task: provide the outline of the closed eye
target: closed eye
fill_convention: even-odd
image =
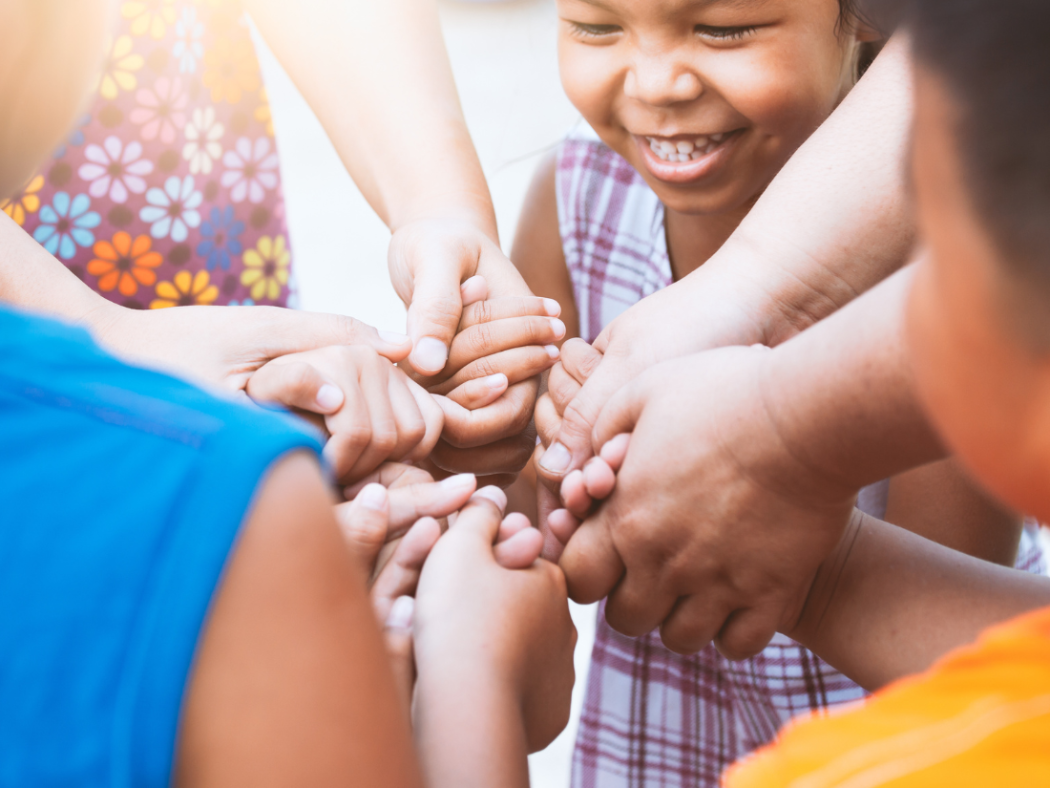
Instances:
[[[740,40],[753,33],[758,29],[754,26],[722,27],[717,27],[702,25],[696,25],[694,29],[695,33],[703,37],[723,41],[731,41]]]
[[[582,38],[599,38],[613,35],[621,31],[620,27],[616,25],[606,25],[590,24],[578,22],[569,22],[575,34]]]

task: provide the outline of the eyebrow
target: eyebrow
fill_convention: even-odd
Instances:
[[[691,0],[688,4],[692,10],[698,8],[705,8],[713,6],[740,7],[744,7],[758,5],[766,0]],[[580,2],[589,5],[611,12],[616,11],[600,0],[574,0],[574,2]]]

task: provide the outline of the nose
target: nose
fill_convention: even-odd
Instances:
[[[637,53],[625,77],[624,92],[627,97],[655,106],[665,106],[694,100],[702,94],[704,89],[701,79],[694,69],[687,63],[665,51],[661,53]]]

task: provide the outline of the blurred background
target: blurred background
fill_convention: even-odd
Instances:
[[[559,82],[556,55],[556,16],[554,0],[439,0],[442,24],[466,118],[493,194],[503,249],[509,253],[522,203],[536,163],[578,121],[578,115],[564,95]],[[405,331],[405,311],[389,282],[386,259],[389,232],[357,191],[311,110],[270,52],[256,36],[274,117],[299,288],[300,308],[351,315],[382,329]],[[572,721],[566,730],[546,751],[530,757],[530,775],[535,788],[562,788],[569,785],[569,767],[594,631],[595,606],[572,606],[579,634]]]

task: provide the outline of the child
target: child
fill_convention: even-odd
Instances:
[[[420,519],[375,582],[391,596],[418,590],[414,624],[396,604],[391,628],[414,635],[418,754],[367,597],[365,579],[376,550],[354,554],[341,539],[317,458],[318,443],[287,418],[213,397],[181,380],[120,362],[98,348],[82,330],[0,307],[0,481],[7,504],[0,522],[0,695],[0,773],[9,784],[223,785],[228,784],[417,786],[526,785],[526,750],[546,745],[567,719],[574,637],[560,570],[537,559],[540,539],[521,517],[501,517],[506,498],[496,489],[480,490],[440,541],[434,520]],[[0,195],[11,186],[9,143],[58,133],[82,97],[78,76],[89,73],[101,48],[106,2],[56,4],[36,0],[0,5],[0,52],[16,57],[30,21],[50,18],[61,23],[33,30],[32,49],[49,67],[33,75],[49,100],[25,107],[0,90],[0,114],[8,118],[0,160]],[[370,484],[342,511],[350,537],[389,532],[413,508],[467,501],[474,482],[455,477],[450,485],[425,484],[406,500]]]
[[[920,396],[942,435],[979,479],[1004,500],[1045,517],[1050,513],[1048,445],[1045,428],[1050,392],[1047,385],[1050,290],[1050,236],[1043,218],[1050,209],[1050,171],[1042,144],[1050,128],[1050,61],[1043,33],[1050,22],[1050,9],[1042,2],[912,0],[909,25],[916,62],[916,111],[911,169],[921,226],[931,254],[919,264],[908,303],[908,339]],[[1026,609],[1044,607],[988,630],[973,644],[949,654],[924,673],[888,687],[858,710],[798,725],[785,732],[782,741],[726,777],[731,788],[795,785],[962,786],[1045,784],[1048,771],[1046,740],[1050,724],[1050,594],[1045,581],[960,562],[939,548],[872,522],[861,531],[835,591],[800,624],[800,635],[820,651],[835,652],[843,667],[855,672],[877,670],[890,679],[911,672],[915,655],[879,645],[878,636],[892,633],[926,647],[926,662],[944,652],[927,644],[931,621],[958,643],[970,640],[972,631]],[[863,619],[876,637],[855,642],[845,637],[847,620]],[[908,609],[908,621],[888,613]]]
[[[573,134],[539,172],[527,202],[512,256],[534,292],[559,299],[569,332],[592,342],[605,325],[637,300],[691,273],[725,241],[785,161],[844,96],[869,58],[877,36],[845,3],[777,1],[757,9],[715,4],[687,12],[669,4],[620,1],[597,6],[575,0],[561,1],[560,65],[566,91],[594,130]],[[692,657],[680,657],[662,647],[656,633],[636,640],[619,635],[600,619],[573,771],[576,785],[714,785],[724,766],[769,739],[792,714],[863,697],[862,689],[798,645],[780,636],[760,655],[737,665],[729,662],[710,647]],[[1041,572],[1042,556],[1030,532],[1018,552],[1018,525],[968,486],[949,463],[918,470],[863,492],[860,505],[873,514],[930,535],[938,520],[925,516],[931,504],[949,521],[966,518],[967,527],[942,536],[948,543],[998,561]],[[991,542],[974,539],[991,521],[1002,525]]]

